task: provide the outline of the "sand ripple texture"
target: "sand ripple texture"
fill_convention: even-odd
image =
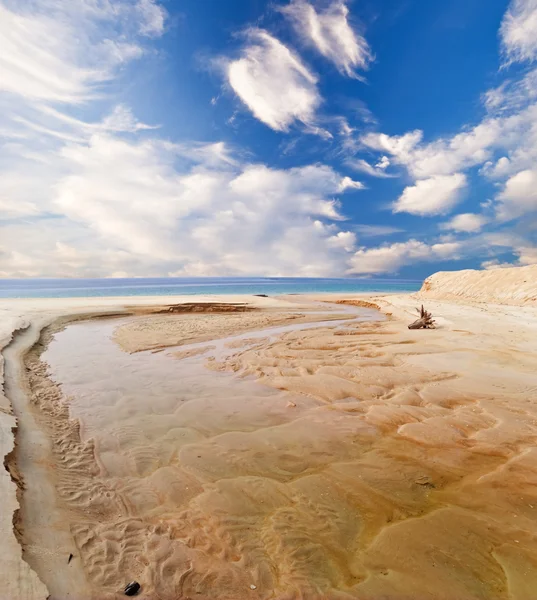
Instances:
[[[138,579],[144,599],[203,599],[530,600],[537,595],[537,362],[535,353],[524,352],[491,336],[477,344],[471,325],[476,313],[465,330],[408,331],[401,322],[354,324],[288,332],[276,340],[254,338],[247,346],[230,348],[227,357],[195,355],[178,360],[163,353],[125,354],[113,345],[107,324],[76,324],[59,334],[43,357],[60,387],[49,379],[46,365],[35,355],[27,360],[34,396],[55,447],[57,485],[94,598],[114,598],[126,581]]]
[[[280,312],[261,311],[257,312],[250,308],[251,312],[238,311],[221,314],[204,314],[152,316],[130,320],[114,330],[114,339],[124,351],[131,352],[138,352],[148,350],[156,351],[170,347],[220,338],[243,331],[262,329],[266,327],[289,323],[303,323],[318,320],[318,316],[306,315],[295,312],[284,313]],[[341,315],[335,315],[331,318],[341,318]]]

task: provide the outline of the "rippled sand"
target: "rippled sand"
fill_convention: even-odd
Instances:
[[[265,334],[182,348],[179,361],[173,352],[126,354],[113,341],[115,322],[78,323],[57,334],[42,358],[37,350],[28,357],[29,379],[42,424],[53,442],[56,483],[89,585],[82,598],[114,598],[128,580],[138,579],[145,599],[215,598],[224,599],[358,598],[362,600],[480,599],[531,600],[537,588],[537,380],[537,355],[527,350],[533,340],[523,334],[507,344],[506,326],[495,336],[487,317],[475,309],[460,324],[434,331],[408,331],[404,322],[350,323],[288,331],[275,339]]]
[[[194,314],[151,316],[129,320],[114,331],[113,337],[122,349],[131,353],[149,350],[158,351],[169,347],[187,345],[191,343],[218,339],[245,331],[256,330],[272,326],[293,323],[305,323],[319,321],[318,315],[310,315],[297,312],[284,312],[259,311],[249,308],[247,313],[244,308],[235,312],[231,311],[226,314]],[[342,315],[334,315],[327,314],[323,319],[341,319]]]

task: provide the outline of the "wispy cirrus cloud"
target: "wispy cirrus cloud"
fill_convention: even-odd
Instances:
[[[281,42],[264,30],[251,29],[246,32],[246,43],[237,59],[225,61],[225,70],[228,83],[239,98],[259,121],[277,131],[287,131],[296,121],[311,127],[315,124],[315,113],[322,101],[317,86],[317,76],[302,62],[301,58]]]
[[[507,62],[532,61],[537,58],[537,0],[512,0],[501,24],[500,33],[503,48]]]
[[[352,169],[362,172],[370,176],[378,178],[391,178],[396,176],[385,171],[390,166],[390,161],[387,156],[383,156],[373,165],[369,163],[364,159],[350,158],[345,160],[345,164]]]
[[[20,2],[9,1],[0,3],[0,38],[2,42],[2,51],[0,55],[0,91],[20,96],[27,100],[73,104],[79,104],[90,99],[99,93],[100,86],[114,76],[116,69],[126,62],[140,57],[144,52],[144,48],[138,37],[139,33],[158,35],[164,30],[165,11],[152,0],[119,0],[114,4],[89,0],[75,0],[61,4],[50,0]]]
[[[323,9],[318,10],[311,4],[305,0],[292,0],[290,4],[280,9],[290,19],[298,33],[305,42],[313,46],[319,53],[332,62],[341,73],[349,77],[358,77],[357,69],[366,70],[373,59],[373,55],[365,37],[352,27],[349,21],[349,9],[342,0],[333,0]]]

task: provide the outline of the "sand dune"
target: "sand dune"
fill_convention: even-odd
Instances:
[[[504,304],[522,306],[537,306],[537,264],[524,267],[502,268],[482,271],[470,270],[447,272],[438,272],[426,279],[418,295],[424,299],[431,298],[442,300],[457,300]]]

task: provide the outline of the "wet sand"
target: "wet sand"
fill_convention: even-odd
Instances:
[[[28,391],[37,428],[50,443],[45,476],[57,493],[51,501],[60,518],[57,538],[21,516],[20,533],[27,561],[48,586],[53,598],[117,598],[124,583],[135,578],[142,584],[141,598],[368,599],[470,599],[531,600],[537,585],[537,402],[537,310],[525,307],[426,301],[440,325],[436,331],[408,331],[417,297],[370,298],[389,318],[379,322],[338,321],[333,323],[282,325],[274,332],[246,330],[239,336],[199,340],[153,354],[150,348],[129,355],[117,342],[119,332],[136,331],[135,321],[93,321],[72,324],[26,356]],[[43,543],[58,545],[57,568],[43,561]],[[153,332],[163,332],[162,316],[141,318],[156,319]],[[61,587],[66,568],[74,569],[62,592]],[[28,503],[29,517],[36,513],[35,503]],[[67,567],[67,553],[75,556]]]

